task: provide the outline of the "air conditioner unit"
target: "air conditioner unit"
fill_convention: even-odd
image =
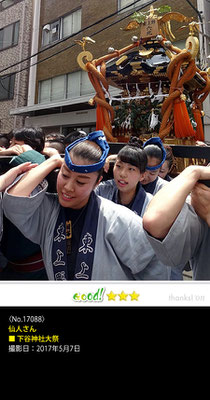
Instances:
[[[46,24],[43,28],[44,31],[49,32],[51,29],[50,24]]]

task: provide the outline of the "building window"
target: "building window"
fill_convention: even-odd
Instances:
[[[42,29],[42,45],[45,46],[49,45],[49,44],[62,39],[63,38],[70,36],[75,33],[81,30],[81,9],[78,9],[78,10],[72,13],[62,17],[55,21],[51,23],[45,25]]]
[[[0,101],[5,100],[9,100],[13,99],[14,95],[14,94],[15,74],[9,74],[11,75],[1,76],[0,79]]]
[[[2,11],[7,8],[23,0],[0,0],[0,11]]]
[[[43,28],[43,37],[42,35],[43,41],[43,46],[49,45],[51,43],[60,39],[60,22],[59,20],[49,24],[45,25]]]
[[[139,7],[140,5],[142,6],[143,4],[149,2],[146,0],[142,0],[140,4],[139,2],[135,4],[134,5],[135,1],[136,0],[118,0],[118,11],[121,12],[125,12],[134,10],[135,12],[135,8]],[[123,9],[124,7],[128,7],[124,10]],[[131,6],[129,7],[126,6]]]
[[[133,4],[135,0],[118,0],[118,11],[120,11],[125,7],[131,5],[128,9],[127,7],[125,11],[131,10],[131,9],[135,7],[135,5]]]
[[[51,101],[53,102],[65,99],[65,75],[60,75],[62,76],[53,77],[55,78],[51,79]]]
[[[51,100],[51,79],[49,79],[40,82],[39,91],[39,103],[49,103]]]
[[[0,50],[3,50],[9,48],[18,44],[19,30],[19,21],[16,22],[1,29],[0,30]]]
[[[81,9],[80,9],[62,18],[62,26],[63,28],[62,33],[62,37],[72,36],[71,35],[81,30]]]
[[[88,75],[89,74],[84,71],[82,71],[81,76],[81,95],[87,95],[94,91],[93,87],[89,79]]]
[[[83,71],[78,71],[67,75],[67,82],[68,80],[67,89],[67,98],[75,98],[80,96],[81,94],[81,72]]]
[[[14,4],[15,4],[15,0],[0,0],[0,5],[1,9],[4,9]]]
[[[77,71],[72,73],[55,77],[39,82],[39,103],[46,103],[55,102],[67,99],[76,98],[82,96],[87,95],[93,92],[93,88],[89,80],[88,75],[85,71]]]

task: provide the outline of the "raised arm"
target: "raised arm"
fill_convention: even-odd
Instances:
[[[0,177],[0,192],[5,190],[8,186],[12,184],[12,183],[17,177],[19,175],[28,171],[37,166],[37,164],[32,164],[31,162],[27,162],[12,168],[2,175]]]
[[[145,230],[151,235],[156,238],[161,239],[165,238],[170,229],[181,210],[184,204],[187,197],[190,193],[199,179],[210,179],[210,167],[190,166],[185,169],[179,176],[175,178],[165,186],[154,196],[149,205],[144,215],[143,220],[143,225]]]
[[[53,156],[25,174],[16,184],[9,189],[8,193],[13,195],[16,196],[28,197],[38,184],[52,171],[57,168],[60,168],[63,162],[62,157],[61,159],[60,155],[56,155],[54,156]]]
[[[191,203],[194,208],[196,212],[208,225],[210,228],[210,188],[203,184],[196,184],[196,185],[191,194]]]

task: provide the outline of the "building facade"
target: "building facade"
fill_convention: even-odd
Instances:
[[[197,6],[200,12],[200,18],[202,21],[202,30],[200,34],[199,35],[200,47],[201,61],[203,65],[203,67],[210,67],[210,11],[210,5],[208,1],[204,0],[197,0]],[[203,105],[204,116],[203,120],[204,124],[205,140],[209,142],[210,142],[210,96],[208,96],[204,102]]]
[[[25,122],[25,115],[10,115],[10,110],[22,107],[27,106],[28,80],[28,71],[29,61],[22,62],[20,61],[27,59],[31,52],[31,34],[33,7],[32,0],[1,0],[0,3],[0,133],[8,133],[15,128],[22,127]]]
[[[27,97],[27,104],[21,105],[20,101],[12,106],[10,113],[13,118],[22,118],[26,126],[42,127],[46,134],[55,132],[67,134],[71,130],[80,128],[89,132],[95,129],[96,119],[96,109],[89,105],[88,101],[95,93],[85,71],[81,70],[77,62],[77,56],[82,49],[75,41],[87,36],[95,40],[95,44],[87,44],[86,49],[92,52],[94,59],[108,53],[108,47],[119,49],[131,43],[131,37],[136,33],[122,31],[130,19],[131,14],[143,7],[144,11],[148,1],[122,0],[106,0],[103,5],[100,0],[53,0],[36,0],[33,10],[32,38],[30,66],[28,70],[29,76],[29,81]],[[194,16],[197,20],[197,15],[195,11],[196,1],[186,2],[176,0],[176,10],[172,1],[166,3],[172,6],[172,11],[178,11],[187,16]],[[175,31],[178,47],[184,47],[187,30],[185,31]],[[165,0],[155,1],[155,7],[165,4]],[[116,93],[116,88],[110,88],[111,95]],[[29,3],[26,1],[21,3]]]

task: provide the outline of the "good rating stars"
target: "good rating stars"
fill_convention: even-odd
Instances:
[[[107,293],[108,301],[117,301],[115,300],[119,299],[119,301],[138,301],[138,299],[140,295],[134,291],[130,294],[127,294],[123,291],[122,290],[120,294],[116,294],[112,291],[108,294]]]

